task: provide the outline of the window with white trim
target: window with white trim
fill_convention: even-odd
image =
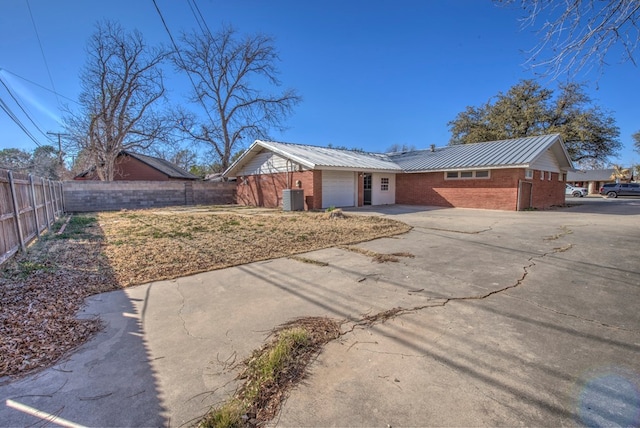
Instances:
[[[387,177],[381,177],[381,185],[380,190],[384,192],[389,191],[389,178]]]
[[[548,180],[551,181],[552,179],[552,172],[550,171],[548,171]]]
[[[544,171],[540,171],[540,180],[544,180]]]
[[[525,179],[533,179],[534,175],[534,171],[530,169],[526,169],[525,172]]]
[[[445,180],[466,179],[486,179],[490,178],[490,170],[474,170],[472,171],[449,171],[445,173]]]

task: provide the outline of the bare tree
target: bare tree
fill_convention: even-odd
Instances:
[[[248,140],[267,137],[272,128],[282,129],[282,122],[291,112],[294,106],[302,99],[292,88],[277,94],[264,93],[263,88],[280,86],[276,64],[279,59],[271,37],[261,34],[240,37],[233,28],[227,27],[215,34],[194,32],[190,34],[183,34],[181,40],[183,47],[173,60],[177,67],[190,75],[194,89],[189,101],[197,104],[205,110],[208,120],[200,124],[195,114],[184,111],[178,112],[180,129],[197,141],[206,143],[212,147],[219,158],[221,169],[229,167],[231,156]]]
[[[635,0],[493,0],[499,4],[518,4],[528,14],[523,20],[523,27],[537,26],[540,42],[530,53],[529,64],[533,67],[541,67],[547,70],[546,74],[555,77],[566,72],[573,75],[585,67],[590,68],[596,66],[601,69],[606,63],[607,54],[616,47],[621,48],[620,57],[621,62],[630,61],[636,66],[635,51],[640,41],[640,2]]]
[[[97,24],[95,32],[89,40],[87,51],[88,57],[86,64],[81,74],[82,90],[79,98],[80,110],[69,114],[65,119],[67,132],[72,135],[72,140],[76,150],[90,156],[100,180],[112,181],[116,172],[115,159],[121,151],[127,149],[145,150],[162,135],[166,128],[163,119],[152,109],[165,94],[162,71],[159,66],[171,54],[161,47],[151,48],[146,45],[141,34],[136,31],[128,33],[117,23],[106,21]]]

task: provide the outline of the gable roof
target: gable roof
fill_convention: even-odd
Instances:
[[[559,134],[538,136],[470,144],[457,145],[423,150],[382,154],[361,152],[305,145],[275,142],[267,142],[256,140],[246,152],[223,173],[225,177],[234,176],[256,155],[266,149],[310,169],[345,169],[362,171],[413,172],[433,172],[464,169],[528,168],[551,149],[562,170],[572,170],[573,165]]]
[[[160,158],[140,154],[125,150],[123,150],[119,155],[127,155],[138,160],[159,171],[171,178],[176,178],[197,180],[198,177],[168,161]]]
[[[547,135],[496,141],[470,144],[465,144],[442,147],[431,150],[423,150],[401,153],[390,153],[389,157],[407,172],[426,172],[481,168],[497,168],[528,167],[538,159],[549,149],[553,151],[561,168],[572,169],[571,161],[559,134]]]
[[[367,171],[373,170],[378,171],[385,171],[402,172],[402,169],[385,155],[381,154],[306,145],[256,140],[243,155],[224,172],[224,177],[233,176],[250,160],[256,155],[266,149],[309,169],[328,170],[345,169]]]

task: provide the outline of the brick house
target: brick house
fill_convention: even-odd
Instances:
[[[424,205],[507,210],[542,209],[564,204],[566,176],[573,166],[560,135],[549,135],[454,146],[450,146],[405,152],[378,154],[286,143],[255,141],[245,153],[225,171],[224,177],[237,177],[237,200],[239,204],[270,207],[282,206],[283,189],[301,189],[304,194],[304,208],[308,210],[336,207],[393,204]]]
[[[186,171],[172,163],[160,158],[140,154],[124,150],[121,151],[116,159],[115,168],[114,181],[119,181],[123,180],[132,181],[171,181],[198,180],[198,177]],[[75,176],[73,180],[99,180],[99,179],[94,167]]]

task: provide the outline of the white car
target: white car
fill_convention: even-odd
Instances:
[[[569,195],[575,197],[583,197],[587,195],[588,193],[588,189],[581,187],[575,187],[568,184],[566,184],[566,186],[565,195]]]

